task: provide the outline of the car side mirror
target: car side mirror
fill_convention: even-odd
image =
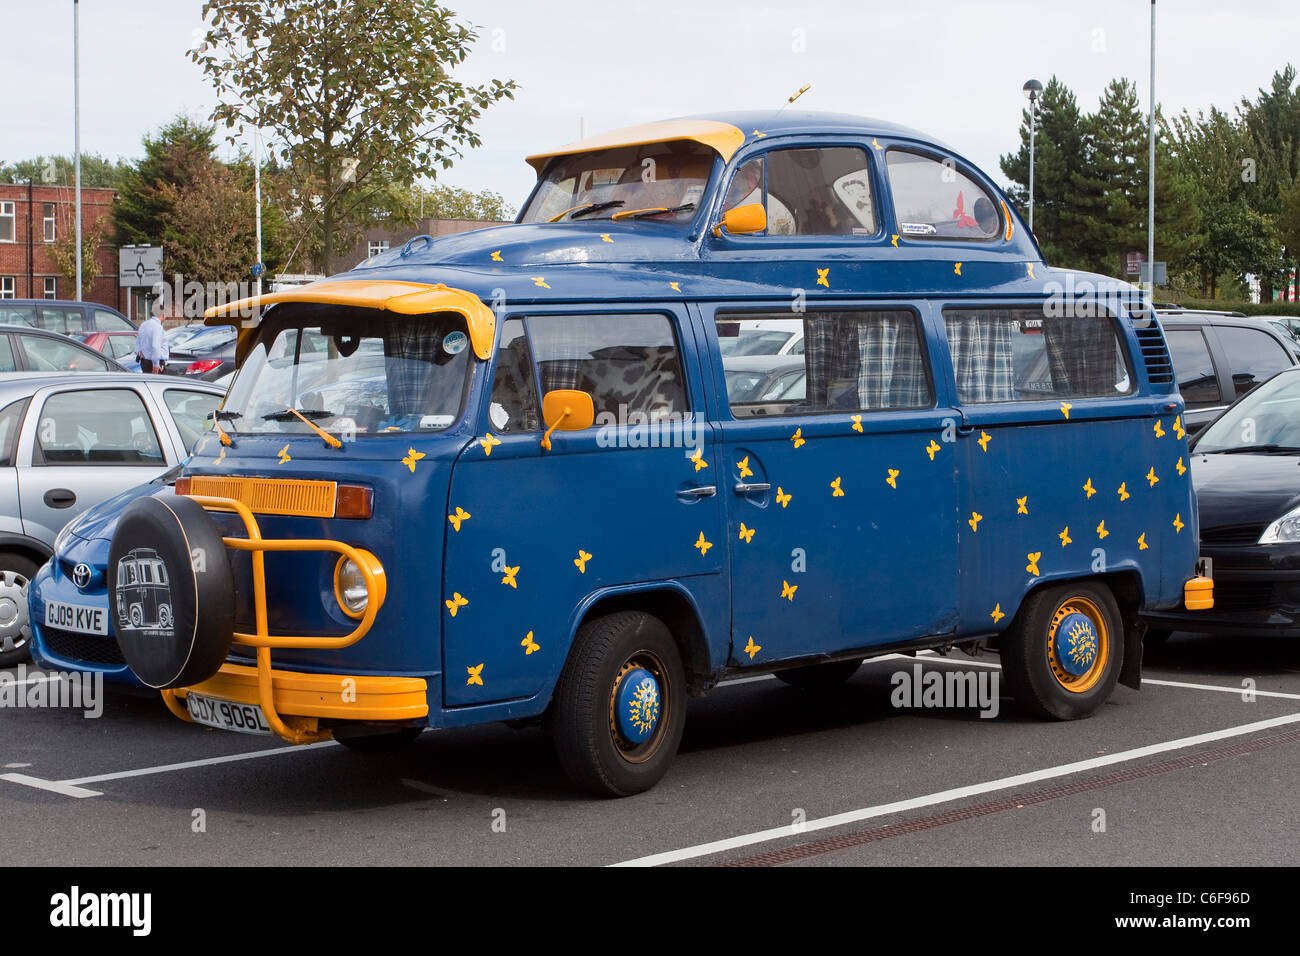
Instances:
[[[547,392],[543,397],[543,419],[547,427],[540,445],[545,450],[551,450],[551,435],[555,430],[580,431],[591,427],[594,422],[594,402],[592,396],[585,391],[566,389],[558,389]]]
[[[753,203],[739,206],[727,210],[723,215],[722,221],[713,226],[713,234],[715,238],[721,238],[723,229],[732,234],[747,234],[765,231],[767,224],[765,208],[761,203]]]

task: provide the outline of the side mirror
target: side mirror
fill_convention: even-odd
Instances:
[[[731,234],[744,234],[760,232],[766,230],[767,222],[765,208],[761,203],[752,203],[745,205],[734,207],[724,213],[722,221],[713,227],[713,234],[715,238],[720,238],[724,228]]]
[[[568,431],[580,431],[591,427],[594,422],[594,403],[591,395],[581,390],[560,389],[547,392],[543,397],[543,419],[547,427],[543,438],[540,443],[542,448],[549,451],[551,447],[551,434],[558,429]]]

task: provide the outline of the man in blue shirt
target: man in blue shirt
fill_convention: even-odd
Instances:
[[[156,315],[152,315],[139,326],[137,337],[137,353],[142,373],[162,372],[169,356],[164,330],[161,322]]]

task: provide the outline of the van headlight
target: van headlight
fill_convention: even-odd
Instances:
[[[369,572],[373,583],[373,588],[367,584],[366,576],[358,562],[346,555],[341,556],[334,569],[334,590],[336,599],[343,612],[353,618],[362,618],[373,600],[376,613],[384,601],[386,590],[386,581],[382,566],[374,555],[364,550],[358,550],[357,554]]]
[[[1300,543],[1300,507],[1297,507],[1274,521],[1266,528],[1258,540],[1258,544]]]

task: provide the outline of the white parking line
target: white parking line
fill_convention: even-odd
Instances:
[[[325,741],[307,745],[278,747],[248,753],[201,759],[171,764],[56,781],[45,780],[24,774],[0,774],[0,779],[35,788],[81,798],[102,795],[101,791],[86,789],[81,785],[155,774],[272,756],[288,753],[302,752],[335,745],[335,741]]]
[[[804,822],[798,832],[788,825],[624,861],[612,866],[654,866],[684,861],[770,841],[944,803],[1066,776],[1168,752],[1293,724],[1300,723],[1298,713],[1137,748],[908,799],[846,812]]]
[[[1237,687],[1183,682],[1155,679],[1143,678],[1142,683],[1162,686],[1223,692],[1239,695],[1247,694],[1247,688],[1241,686]],[[1257,697],[1265,697],[1300,700],[1300,694],[1258,690],[1249,690],[1250,694]]]

